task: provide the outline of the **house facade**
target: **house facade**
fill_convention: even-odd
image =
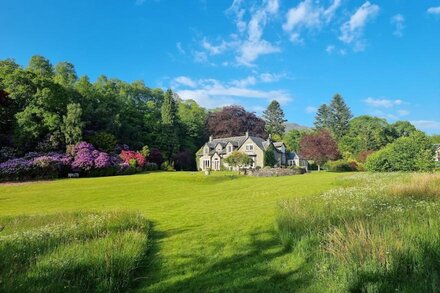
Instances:
[[[252,158],[253,162],[248,168],[264,167],[264,160],[265,152],[272,146],[273,151],[277,162],[276,166],[296,166],[307,167],[308,164],[306,160],[302,160],[296,153],[287,151],[284,142],[272,142],[270,138],[266,139],[255,136],[250,136],[247,131],[244,136],[221,138],[214,139],[211,135],[208,141],[202,146],[197,153],[197,162],[199,170],[211,170],[232,169],[224,160],[226,158],[234,151],[238,151],[246,154]]]

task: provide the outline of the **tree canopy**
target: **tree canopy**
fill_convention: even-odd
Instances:
[[[278,101],[273,100],[269,105],[265,111],[264,111],[262,116],[265,121],[266,125],[265,129],[267,133],[273,136],[283,137],[285,131],[285,127],[284,123],[287,121],[284,116],[284,113]]]

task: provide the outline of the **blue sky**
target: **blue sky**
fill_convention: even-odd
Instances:
[[[316,107],[328,101],[337,92],[343,95],[355,115],[370,114],[386,118],[391,122],[401,119],[409,120],[428,133],[440,133],[440,0],[409,1],[401,0],[373,1],[338,0],[314,1],[289,1],[285,0],[235,1],[202,0],[186,1],[156,0],[113,0],[103,1],[81,0],[72,1],[48,0],[0,0],[0,59],[13,58],[22,65],[26,65],[31,55],[42,54],[54,63],[67,60],[74,64],[79,75],[87,74],[92,80],[102,74],[128,81],[143,79],[149,87],[172,87],[183,98],[191,98],[208,108],[231,104],[240,104],[260,115],[271,99],[279,99],[289,121],[312,126]]]

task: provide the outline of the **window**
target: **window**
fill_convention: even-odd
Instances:
[[[254,150],[254,146],[251,144],[247,144],[246,147],[246,151],[253,151]]]
[[[229,145],[228,148],[228,153],[231,153],[233,149],[231,145]]]
[[[204,161],[203,159],[203,170],[205,170],[210,167],[210,161],[209,159],[205,159]]]
[[[209,154],[209,147],[205,147],[204,152],[205,154]]]

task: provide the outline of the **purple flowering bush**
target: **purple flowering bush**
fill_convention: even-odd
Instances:
[[[37,179],[48,179],[61,177],[65,176],[70,168],[72,160],[70,155],[52,152],[45,154],[40,154],[33,152],[26,154],[23,158],[12,159],[0,164],[0,180],[17,181]]]
[[[119,157],[97,150],[92,144],[85,142],[81,142],[71,147],[68,153],[60,153],[54,152],[44,153],[30,152],[21,158],[11,159],[0,164],[0,181],[19,181],[41,179],[49,179],[67,177],[68,172],[77,172],[84,176],[97,176],[126,175],[133,174],[139,171],[137,168],[133,168],[128,164],[123,162]]]

